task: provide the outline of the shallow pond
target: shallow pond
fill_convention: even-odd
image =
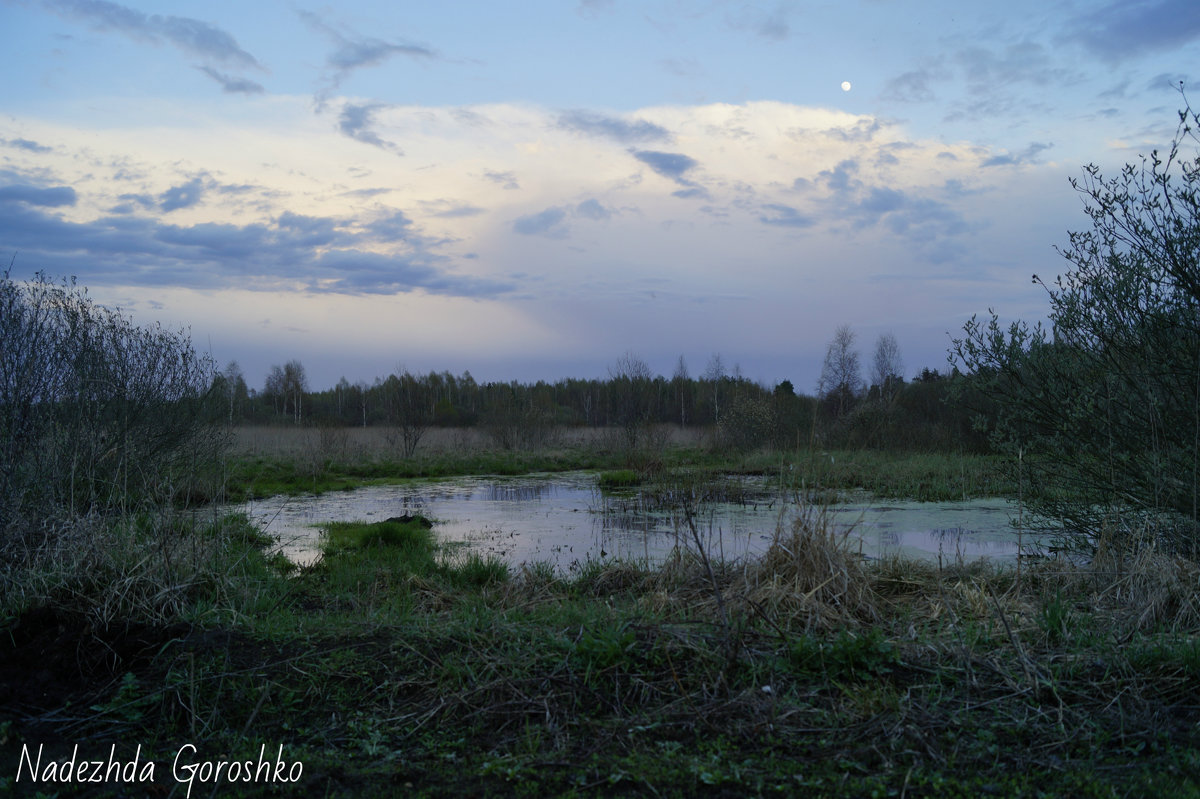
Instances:
[[[409,513],[421,513],[437,521],[435,530],[443,541],[460,542],[482,554],[498,556],[512,565],[545,560],[566,571],[589,559],[617,557],[653,561],[663,559],[678,543],[691,544],[691,531],[676,514],[648,508],[637,494],[602,494],[597,488],[594,473],[569,473],[515,478],[478,477],[369,487],[317,496],[269,498],[239,507],[279,541],[284,552],[297,563],[310,563],[318,557],[322,525],[332,521],[376,521]],[[1014,504],[1000,499],[939,503],[887,501],[852,495],[830,508],[831,519],[868,558],[894,553],[936,559],[1015,558],[1019,540],[1010,520],[1017,514]],[[734,558],[765,551],[778,524],[790,524],[798,508],[773,496],[763,481],[745,478],[741,501],[706,504],[695,519],[698,532],[711,556]]]

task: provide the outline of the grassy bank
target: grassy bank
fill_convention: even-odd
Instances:
[[[712,473],[753,474],[777,477],[789,488],[845,490],[862,489],[881,497],[941,501],[992,496],[1015,496],[1018,488],[1002,459],[992,456],[960,454],[894,453],[867,450],[835,451],[811,449],[783,452],[762,451],[747,453],[713,450],[702,431],[673,428],[662,432],[654,449],[631,453],[614,444],[612,434],[587,429],[564,431],[548,445],[532,451],[496,449],[484,438],[467,431],[438,431],[412,458],[399,458],[380,430],[342,431],[344,437],[335,438],[327,431],[287,428],[242,428],[228,464],[226,489],[231,499],[344,490],[368,483],[473,475],[518,475],[540,472],[591,470],[624,473],[626,482],[647,480],[679,470],[704,470]]]
[[[1088,569],[1048,561],[1005,570],[982,565],[952,568],[898,561],[867,563],[845,550],[813,511],[758,561],[712,564],[696,550],[683,550],[659,568],[595,561],[566,576],[539,565],[515,571],[491,561],[437,548],[436,533],[414,518],[335,527],[322,562],[291,577],[262,548],[266,543],[235,518],[189,527],[93,529],[70,546],[5,571],[0,706],[1,786],[30,788],[12,781],[22,746],[44,745],[48,756],[107,758],[114,744],[118,759],[154,760],[164,788],[176,787],[169,762],[187,743],[199,747],[192,760],[275,758],[304,764],[298,782],[272,786],[279,795],[878,796],[1200,796],[1200,607],[1197,564],[1156,555],[1103,553]],[[204,782],[191,795],[257,795],[270,786]]]

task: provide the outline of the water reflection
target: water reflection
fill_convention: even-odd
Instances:
[[[532,482],[523,484],[501,483],[495,483],[488,485],[484,495],[489,502],[527,502],[541,499],[545,496],[552,496],[555,492],[555,484],[548,482]]]
[[[565,570],[593,558],[631,558],[653,562],[665,558],[677,544],[692,544],[693,533],[678,516],[636,494],[612,495],[597,491],[595,474],[571,473],[518,478],[469,478],[371,487],[313,497],[278,497],[251,503],[241,508],[280,541],[284,553],[299,563],[310,563],[319,555],[319,526],[332,521],[353,520],[373,521],[419,512],[437,521],[436,531],[444,541],[458,542],[516,565],[523,562],[548,561]],[[894,553],[936,559],[1013,558],[1017,552],[1017,536],[1010,524],[1010,503],[994,500],[948,503],[874,502],[864,496],[830,507],[830,523],[858,539],[864,556],[876,557]],[[711,555],[734,558],[765,551],[778,524],[789,525],[796,508],[775,500],[766,484],[739,480],[740,489],[733,501],[705,503],[695,518],[696,532]]]

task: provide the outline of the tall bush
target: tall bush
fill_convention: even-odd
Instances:
[[[27,541],[38,531],[52,529],[51,522],[76,515],[136,510],[173,499],[192,489],[198,469],[214,460],[223,440],[214,421],[218,409],[207,407],[214,369],[210,358],[196,354],[185,332],[137,326],[119,312],[95,304],[73,280],[55,282],[39,272],[31,281],[17,282],[8,270],[0,276],[0,548]]]
[[[1182,549],[1195,549],[1200,511],[1200,157],[1184,157],[1182,149],[1197,144],[1197,115],[1186,107],[1169,150],[1126,165],[1117,178],[1105,178],[1094,164],[1085,168],[1083,179],[1071,183],[1083,197],[1092,229],[1073,233],[1061,253],[1072,267],[1053,281],[1033,280],[1046,288],[1050,303],[1050,329],[1017,321],[1004,330],[993,312],[989,321],[971,320],[951,352],[1001,410],[992,431],[995,442],[1009,452],[1033,490],[1035,509],[1077,543],[1092,543],[1102,530],[1126,540],[1150,538]]]

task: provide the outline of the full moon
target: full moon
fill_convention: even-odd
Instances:
[[[841,89],[845,92],[850,91],[852,87],[850,81],[843,81],[841,84]]]

